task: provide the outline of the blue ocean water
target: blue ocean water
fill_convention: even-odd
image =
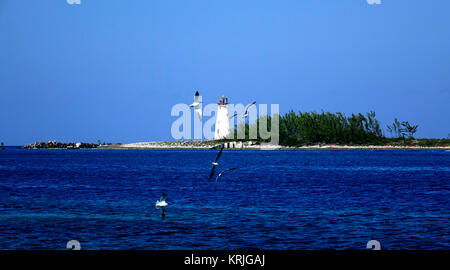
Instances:
[[[208,181],[211,162],[216,156],[217,150],[28,150],[9,148],[0,152],[0,249],[65,249],[67,241],[74,239],[80,241],[82,249],[365,249],[369,240],[378,240],[384,249],[450,249],[450,152],[443,150],[344,150],[242,151],[224,150],[218,170],[233,167],[237,170],[224,173],[215,192],[213,183]],[[160,211],[154,207],[162,192],[167,193],[166,218],[162,220]]]

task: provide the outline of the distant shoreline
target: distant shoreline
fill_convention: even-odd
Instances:
[[[171,141],[149,142],[143,142],[124,144],[119,143],[111,144],[74,143],[62,143],[54,141],[44,142],[37,142],[33,144],[26,145],[18,148],[29,149],[66,149],[70,150],[85,149],[104,149],[127,150],[144,150],[148,149],[185,150],[203,150],[224,148],[231,150],[450,150],[450,145],[440,146],[399,145],[349,145],[327,144],[320,144],[301,146],[288,146],[274,145],[252,141],[206,140],[194,140],[192,141]]]
[[[338,145],[322,145],[300,146],[296,147],[264,144],[260,145],[242,145],[238,144],[233,147],[228,146],[224,148],[231,150],[434,150],[450,150],[450,146],[439,146],[431,147],[413,146],[373,145],[364,146]],[[135,150],[155,149],[164,149],[173,150],[182,149],[186,150],[193,149],[191,150],[212,149],[221,147],[225,143],[216,143],[215,145],[211,145],[211,141],[205,145],[201,145],[200,141],[193,141],[192,145],[188,143],[180,144],[176,142],[149,142],[115,145],[100,146],[96,149]]]
[[[450,152],[450,147],[392,147],[388,146],[384,147],[331,147],[323,147],[319,148],[311,147],[285,147],[280,147],[271,149],[257,148],[230,149],[226,150],[241,151],[252,150],[269,151],[267,150],[274,151],[299,150],[449,150]],[[211,150],[211,148],[204,148],[194,147],[188,148],[184,147],[151,147],[147,148],[137,147],[116,147],[118,148],[111,147],[107,148],[99,147],[98,150]],[[47,148],[50,149],[59,149],[57,148]]]

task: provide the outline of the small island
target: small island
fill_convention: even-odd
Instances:
[[[250,129],[257,128],[262,121],[267,121],[270,130],[271,117],[263,116],[257,119],[255,123],[234,128],[229,138],[218,140],[186,140],[151,142],[143,142],[123,144],[119,143],[73,143],[75,142],[65,143],[54,141],[32,143],[22,147],[29,149],[85,149],[89,148],[98,149],[216,149],[222,147],[226,149],[253,149],[257,150],[298,149],[418,149],[450,149],[450,138],[435,139],[419,138],[413,138],[418,129],[418,125],[411,124],[407,121],[399,121],[396,117],[391,125],[387,125],[384,132],[379,122],[375,117],[375,112],[371,111],[365,114],[358,113],[347,117],[342,113],[323,112],[319,113],[314,112],[296,113],[291,111],[282,116],[277,115],[273,117],[279,117],[279,145],[270,144],[270,139],[263,140],[257,131],[257,139],[250,138]],[[245,128],[245,138],[238,138],[238,128]]]

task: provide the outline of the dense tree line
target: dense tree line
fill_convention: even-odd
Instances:
[[[382,129],[374,111],[371,111],[365,114],[358,113],[347,116],[340,112],[336,113],[324,112],[319,113],[315,112],[297,112],[291,111],[281,116],[277,115],[273,117],[279,117],[279,144],[289,146],[295,146],[317,144],[340,144],[345,145],[378,144],[385,143],[388,139],[383,134]],[[401,122],[396,119],[393,124],[386,127],[394,138],[400,138],[404,140],[406,138],[413,139],[413,136],[419,126],[410,124],[406,121]],[[249,135],[252,128],[257,130],[261,121],[267,121],[270,130],[271,118],[264,115],[251,125],[247,124],[242,124],[233,131],[234,139],[237,139],[238,129],[245,129],[245,140],[252,139]],[[264,141],[260,137],[258,132],[257,140]]]
[[[296,115],[292,110],[280,118],[280,144],[285,145],[304,145],[320,143],[335,144],[360,144],[371,143],[376,141],[383,137],[379,122],[375,117],[375,112],[371,111],[365,115],[361,114],[353,114],[348,117],[341,113],[333,113],[321,111],[321,113],[311,112],[300,112]]]

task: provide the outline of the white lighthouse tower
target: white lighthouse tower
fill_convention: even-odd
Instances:
[[[228,112],[228,98],[223,97],[219,98],[218,107],[216,117],[215,131],[214,138],[215,140],[227,138],[227,137],[230,133],[229,119]]]

